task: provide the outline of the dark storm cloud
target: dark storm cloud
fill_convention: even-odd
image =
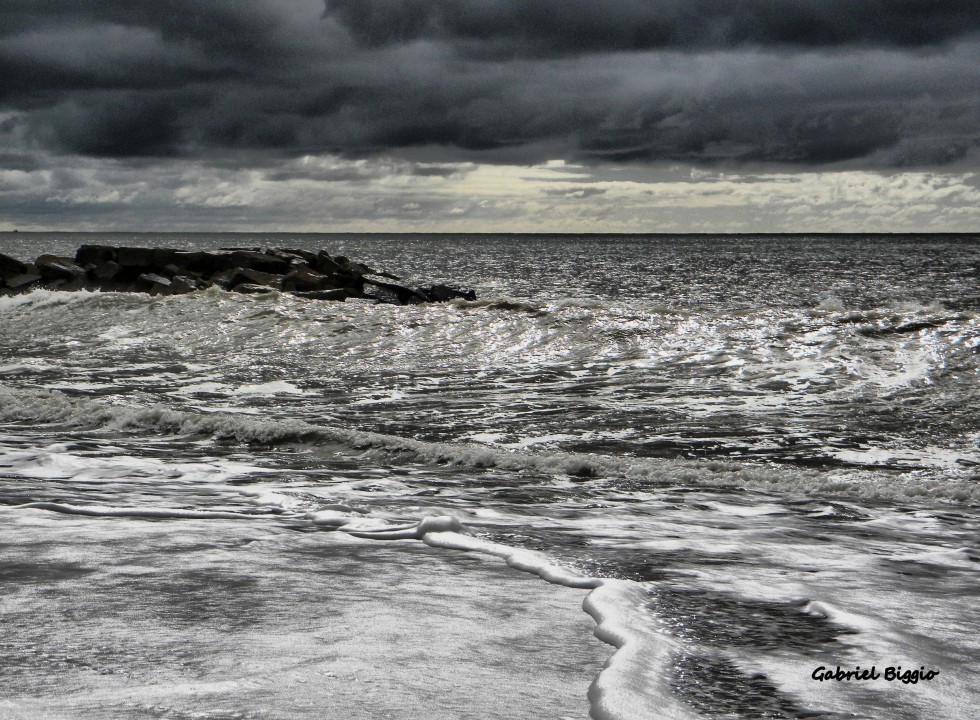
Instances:
[[[326,0],[326,15],[338,19],[360,42],[377,45],[423,39],[460,41],[477,51],[494,50],[516,54],[569,53],[672,48],[690,50],[749,45],[819,47],[846,45],[920,46],[945,42],[980,30],[980,3],[970,0],[702,0],[495,0]]]
[[[16,118],[17,138],[0,130],[0,149],[122,158],[181,157],[252,166],[271,156],[392,154],[445,163],[461,160],[530,163],[548,159],[722,163],[855,164],[906,167],[964,162],[977,154],[980,87],[980,3],[915,0],[657,0],[535,0],[258,0],[246,3],[229,0],[45,0],[8,0],[0,6],[0,125]]]
[[[36,33],[43,36],[53,32],[69,32],[73,29],[117,27],[153,32],[170,48],[203,48],[209,57],[230,59],[236,64],[246,59],[262,57],[276,50],[275,34],[281,25],[282,17],[271,3],[253,2],[244,3],[233,0],[144,0],[137,2],[117,0],[5,0],[2,9],[3,23],[0,27],[0,36],[9,37],[29,36]],[[67,48],[49,48],[53,57]],[[131,42],[135,46],[141,39],[135,36]]]
[[[26,153],[0,152],[0,170],[15,170],[29,172],[41,169],[43,165],[36,156]]]

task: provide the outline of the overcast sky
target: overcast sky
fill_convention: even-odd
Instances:
[[[325,0],[1,0],[0,5],[0,229],[380,231],[722,232],[727,231],[980,231],[980,1],[970,0]]]

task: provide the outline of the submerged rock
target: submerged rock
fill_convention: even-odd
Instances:
[[[399,305],[437,302],[459,298],[473,300],[476,293],[440,284],[418,287],[400,281],[399,276],[327,252],[288,248],[225,248],[213,251],[189,251],[166,248],[149,248],[87,244],[79,247],[72,258],[42,254],[31,265],[0,253],[0,295],[26,292],[38,287],[61,290],[93,290],[148,293],[152,295],[175,295],[214,287],[246,294],[255,294],[282,291],[304,299],[338,301],[354,298]]]

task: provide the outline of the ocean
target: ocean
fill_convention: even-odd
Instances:
[[[458,718],[505,719],[970,718],[980,712],[980,236],[708,236],[149,234],[0,233],[0,251],[27,261],[42,253],[71,254],[82,243],[185,248],[296,247],[342,254],[408,278],[473,287],[479,299],[403,307],[209,291],[179,296],[39,290],[0,301],[0,718]]]

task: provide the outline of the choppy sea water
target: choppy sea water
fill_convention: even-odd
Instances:
[[[337,678],[354,650],[312,645],[285,603],[313,603],[296,588],[331,577],[374,600],[410,582],[412,597],[443,597],[436,613],[460,615],[455,633],[475,632],[482,610],[491,623],[516,625],[532,611],[569,616],[568,637],[537,638],[539,648],[578,647],[578,665],[531,664],[524,676],[573,697],[553,717],[636,718],[969,718],[980,705],[974,679],[980,669],[980,240],[975,237],[711,237],[148,235],[0,235],[0,251],[26,260],[42,252],[70,253],[82,242],[178,247],[277,246],[325,249],[410,277],[474,287],[479,301],[405,307],[206,292],[178,297],[41,291],[0,300],[0,613],[20,629],[2,639],[10,715],[98,717],[472,717],[442,696],[408,706],[364,706],[369,694],[331,695],[337,706],[323,715],[323,693],[292,694],[289,707],[219,685],[249,674],[228,650],[121,649],[127,597],[153,596],[158,621],[193,637],[293,638],[285,651]],[[453,662],[415,638],[408,667],[374,665],[399,678],[443,670]],[[815,680],[815,669],[938,670],[930,679]],[[182,685],[205,679],[211,695],[134,699],[125,683]],[[482,717],[546,717],[520,697],[505,703],[489,688]],[[512,576],[571,588],[572,606],[511,588]],[[397,657],[400,639],[381,635],[367,641],[375,657]],[[116,673],[114,696],[90,679],[106,668]],[[346,597],[338,613],[385,613]],[[76,647],[66,640],[75,626],[95,633]],[[469,691],[477,704],[495,669]],[[138,593],[117,578],[148,578]],[[607,646],[584,644],[589,627]]]

